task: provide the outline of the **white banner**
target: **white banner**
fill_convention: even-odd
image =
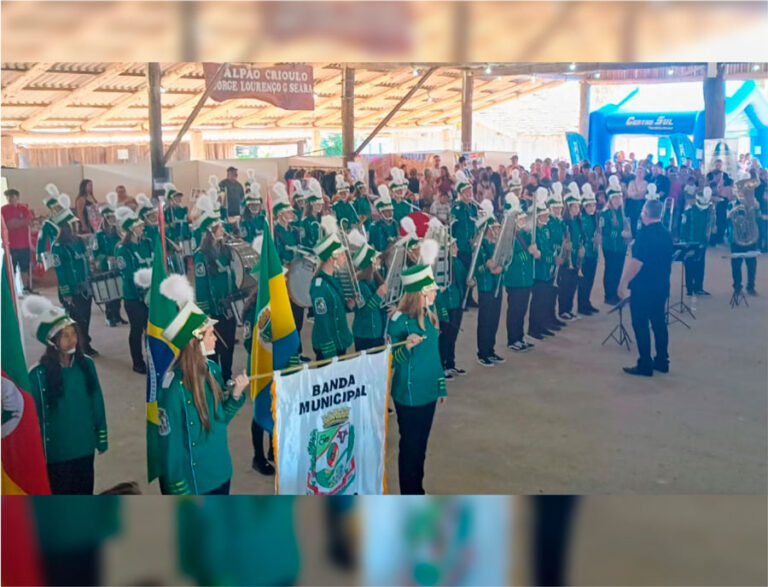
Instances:
[[[383,494],[385,490],[385,459],[387,404],[389,391],[390,350],[370,354],[364,353],[355,358],[333,362],[323,367],[303,370],[285,375],[275,373],[273,391],[277,469],[276,493],[292,495],[356,495]]]

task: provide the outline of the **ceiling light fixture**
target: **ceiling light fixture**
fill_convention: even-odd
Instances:
[[[489,75],[492,73],[492,69],[490,64],[488,64],[485,69],[485,73]]]
[[[569,66],[569,70],[572,71],[574,71],[576,68],[576,64],[572,62]]]

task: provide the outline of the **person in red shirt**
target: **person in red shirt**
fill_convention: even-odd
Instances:
[[[27,286],[27,290],[31,292],[30,271],[30,225],[34,216],[26,204],[19,204],[20,194],[17,189],[8,189],[4,193],[8,203],[1,208],[2,217],[8,231],[9,248],[13,267],[19,267],[23,280]]]

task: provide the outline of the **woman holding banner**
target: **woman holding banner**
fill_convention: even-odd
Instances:
[[[400,434],[398,463],[401,494],[424,494],[423,482],[426,451],[436,404],[445,402],[446,390],[438,343],[439,331],[438,320],[434,306],[437,289],[431,266],[432,262],[424,257],[431,255],[431,247],[424,247],[425,242],[422,247],[420,264],[407,268],[401,275],[404,292],[396,312],[392,316],[387,332],[391,343],[405,342],[392,352],[393,369],[391,391],[397,414]]]
[[[225,388],[219,365],[206,358],[215,353],[216,338],[214,327],[217,321],[208,317],[194,302],[194,290],[184,276],[172,275],[161,282],[160,291],[179,305],[179,312],[161,335],[181,350],[165,375],[158,405],[158,413],[163,450],[161,488],[163,494],[229,494],[232,469],[227,437],[227,427],[245,401],[244,390],[250,384],[245,371],[236,377],[229,387]]]

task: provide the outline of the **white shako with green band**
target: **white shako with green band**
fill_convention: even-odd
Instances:
[[[185,347],[193,337],[202,340],[205,331],[215,325],[218,321],[206,315],[194,302],[194,290],[185,276],[181,275],[172,275],[161,281],[160,290],[161,294],[177,303],[179,307],[179,313],[163,331],[161,335],[178,349]]]
[[[47,299],[38,295],[29,295],[22,300],[22,311],[25,317],[32,319],[35,327],[35,335],[38,341],[45,345],[52,345],[52,339],[62,330],[68,326],[75,323],[67,314],[63,308],[55,306]]]

